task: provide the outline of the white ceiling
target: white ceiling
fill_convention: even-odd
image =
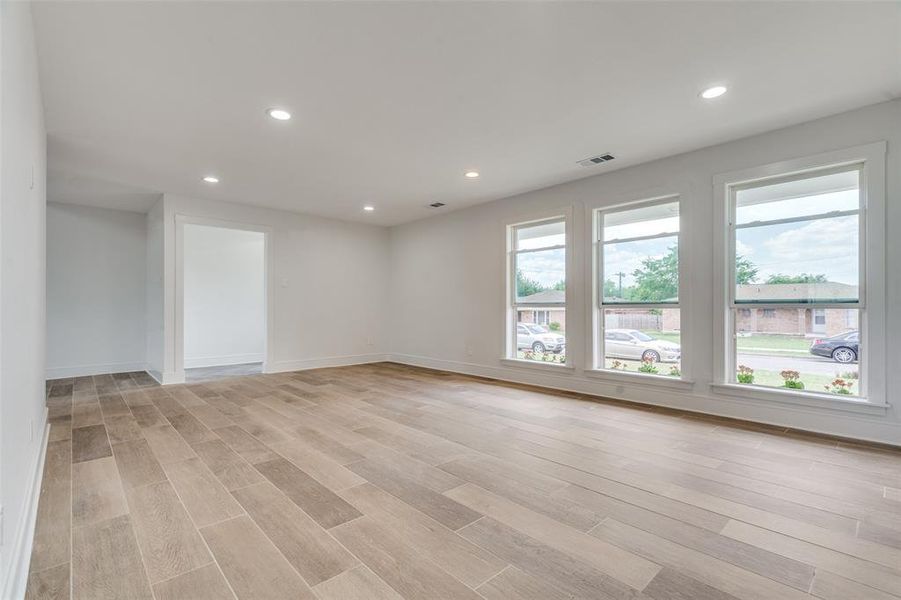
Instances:
[[[447,211],[808,120],[901,96],[901,2],[805,2],[527,3],[461,2],[428,3],[190,2],[38,2],[33,5],[49,138],[50,200],[84,202],[93,190],[126,186],[128,195],[104,194],[97,203],[139,210],[147,194],[166,192],[253,204],[388,225],[436,214],[426,204],[445,201]],[[618,156],[613,163],[588,168],[575,165],[578,160],[607,151]],[[704,86],[725,83],[730,93],[712,102],[697,96]],[[289,108],[295,119],[284,123],[271,120],[263,112],[273,106]],[[208,172],[222,178],[216,187],[199,181]],[[483,173],[477,180],[462,177],[471,168]],[[363,213],[363,204],[374,204],[376,212]]]

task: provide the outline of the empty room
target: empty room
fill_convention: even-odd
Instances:
[[[901,151],[901,1],[266,1],[0,1],[0,600],[901,600]]]

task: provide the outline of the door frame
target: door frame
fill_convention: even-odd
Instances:
[[[264,354],[262,366],[262,373],[268,373],[273,356],[274,326],[272,260],[272,228],[268,226],[180,214],[175,214],[175,288],[174,333],[174,359],[175,377],[178,382],[185,382],[184,355],[184,245],[185,225],[196,225],[262,233],[264,241],[263,269],[264,289]]]

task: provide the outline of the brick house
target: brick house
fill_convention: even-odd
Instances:
[[[738,309],[736,328],[738,332],[810,336],[830,336],[859,328],[858,311],[851,309],[818,309],[799,307],[760,308],[748,306]],[[764,299],[776,302],[793,298],[814,296],[826,300],[836,300],[855,297],[857,293],[856,286],[832,282],[812,284],[747,284],[737,286],[737,301],[751,302]],[[605,310],[608,320],[614,321],[613,327],[671,332],[680,330],[680,312],[676,310],[643,310],[610,308]],[[517,316],[520,322],[548,325],[559,322],[561,330],[566,330],[565,310],[541,305],[565,301],[565,292],[557,290],[545,290],[522,299],[522,303],[535,303],[535,309],[520,309]]]
[[[830,336],[859,328],[859,311],[851,309],[819,309],[798,307],[759,308],[752,306],[738,308],[736,327],[737,332],[813,336]],[[738,302],[777,301],[814,296],[826,300],[837,300],[856,297],[857,291],[856,286],[833,282],[808,284],[753,284],[739,285],[736,290]],[[663,331],[674,331],[680,328],[678,311],[663,311]]]
[[[536,304],[535,309],[525,309],[521,308],[517,313],[517,321],[527,323],[535,323],[545,325],[549,325],[552,323],[559,323],[561,331],[565,331],[566,326],[565,309],[538,305],[545,304],[561,303],[565,302],[565,292],[560,290],[545,290],[534,294],[530,295],[521,299],[522,303]]]

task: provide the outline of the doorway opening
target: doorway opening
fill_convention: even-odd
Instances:
[[[258,374],[264,371],[267,342],[266,277],[266,232],[197,223],[182,223],[181,240],[181,284],[182,345],[181,364],[187,383]]]

